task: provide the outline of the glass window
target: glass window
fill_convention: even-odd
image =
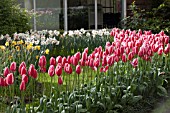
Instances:
[[[36,10],[38,14],[37,19],[36,17],[37,25],[37,30],[48,29],[53,30],[64,29],[64,25],[63,10],[63,0],[36,0]]]

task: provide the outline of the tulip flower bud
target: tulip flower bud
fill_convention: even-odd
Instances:
[[[49,77],[53,77],[55,73],[55,69],[54,65],[50,65],[49,69],[48,70],[48,74],[51,76]]]
[[[56,66],[56,61],[54,57],[51,57],[50,60],[50,65],[52,65]]]
[[[23,82],[28,83],[28,76],[25,74],[23,74],[22,77],[22,81],[25,81]]]
[[[12,62],[10,66],[10,70],[13,72],[16,71],[16,62]]]
[[[10,72],[10,71],[8,67],[5,67],[3,74],[5,78]]]
[[[79,75],[81,73],[81,69],[80,65],[77,65],[76,68],[76,73]]]
[[[58,84],[61,85],[63,84],[63,81],[61,76],[59,76],[58,79]]]
[[[22,81],[20,85],[20,89],[21,91],[25,91],[26,89],[26,85],[25,81]]]
[[[14,77],[13,73],[9,73],[6,78],[6,82],[9,86],[10,85],[14,83]]]
[[[56,66],[55,73],[57,76],[61,76],[62,72],[62,65],[60,63]]]

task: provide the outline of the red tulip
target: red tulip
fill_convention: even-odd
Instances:
[[[72,60],[73,60],[72,63],[74,66],[78,65],[78,61],[79,61],[77,57],[74,56]]]
[[[169,42],[169,36],[166,36],[165,39],[165,44],[168,44]]]
[[[33,64],[31,64],[29,68],[28,73],[29,76],[33,76],[34,74],[34,70],[35,68]]]
[[[26,65],[25,62],[22,62],[20,65],[18,70],[21,75],[21,71],[22,67],[25,67],[26,69]]]
[[[22,77],[22,81],[25,81],[23,82],[28,83],[28,76],[25,74],[23,74]]]
[[[107,63],[110,67],[114,62],[113,56],[108,56],[107,59]]]
[[[134,68],[136,68],[138,65],[138,58],[135,58],[131,63]]]
[[[84,62],[81,58],[80,63],[80,65],[83,66],[85,66],[85,60]]]
[[[170,44],[169,44],[165,47],[164,52],[166,54],[168,54],[170,51]]]
[[[16,62],[12,62],[10,66],[10,70],[13,72],[16,71]]]
[[[40,70],[43,74],[44,73],[46,72],[46,68],[45,67],[41,67]]]
[[[10,71],[8,67],[5,67],[3,74],[5,77],[10,73]]]
[[[100,63],[100,61],[98,57],[97,59],[95,59],[93,63],[95,64],[92,64],[96,67],[99,67]]]
[[[126,54],[124,53],[122,56],[122,60],[123,62],[127,62]]]
[[[26,85],[25,81],[22,81],[20,85],[20,89],[21,91],[25,91],[26,89]]]
[[[27,74],[26,66],[25,68],[24,65],[21,69],[21,75],[26,74]]]
[[[0,77],[0,86],[4,86],[5,83],[4,78]]]
[[[62,72],[62,65],[60,63],[56,66],[55,73],[57,76],[61,76]]]
[[[53,77],[55,73],[55,69],[54,65],[50,65],[49,69],[48,70],[48,74],[51,76],[49,77]]]
[[[63,81],[61,76],[59,76],[58,79],[58,84],[61,85],[63,84]]]
[[[34,74],[32,76],[35,80],[38,76],[37,70],[35,68],[34,70]]]
[[[62,63],[62,57],[60,56],[59,55],[56,59],[57,63]]]
[[[131,51],[128,55],[128,60],[132,60],[134,56],[134,53],[132,52]]]
[[[114,60],[115,62],[119,62],[120,58],[116,55],[115,57],[114,55]]]
[[[66,57],[63,57],[62,60],[62,66],[64,66],[67,61]]]
[[[71,56],[67,56],[67,63],[71,64],[72,63],[71,58]]]
[[[79,62],[81,55],[81,54],[82,53],[78,52],[73,56],[76,57]]]
[[[56,59],[53,57],[51,57],[50,60],[50,65],[52,65],[56,66]]]
[[[14,83],[14,77],[13,73],[9,73],[6,78],[6,82],[9,86],[10,85]]]
[[[82,66],[78,65],[76,67],[76,73],[79,75],[81,72],[81,67]]]
[[[64,67],[64,71],[69,74],[73,73],[72,72],[72,68],[70,64],[66,63]]]
[[[2,79],[4,80],[3,85],[4,86],[8,86],[7,82],[7,78],[4,78],[6,79]]]
[[[39,58],[39,63],[37,64],[41,67],[45,67],[46,65],[46,57],[44,55]]]
[[[84,49],[84,52],[88,54],[88,47]]]
[[[82,60],[85,61],[87,60],[87,54],[88,53],[84,52],[82,54]]]
[[[103,56],[102,62],[102,66],[108,65],[107,64],[107,57],[105,56]]]
[[[161,46],[158,50],[158,55],[162,55],[163,51],[163,48]]]
[[[94,67],[93,62],[95,61],[91,58],[89,62],[89,66],[92,67]]]

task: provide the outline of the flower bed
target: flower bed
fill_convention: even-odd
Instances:
[[[169,55],[170,51],[169,37],[162,31],[158,34],[153,34],[149,31],[138,31],[122,30],[115,28],[110,33],[114,40],[113,42],[106,42],[105,47],[100,46],[95,48],[92,52],[89,52],[89,48],[85,48],[82,52],[77,52],[73,55],[67,56],[57,56],[56,58],[52,57],[48,60],[43,54],[39,59],[38,64],[39,68],[37,68],[32,64],[28,64],[24,62],[20,63],[18,68],[15,62],[11,63],[10,68],[5,67],[3,76],[0,77],[1,94],[2,100],[14,100],[14,96],[22,97],[17,101],[13,101],[12,107],[8,107],[8,111],[16,110],[34,112],[57,112],[61,113],[66,112],[74,113],[75,112],[93,113],[100,112],[98,113],[109,112],[124,112],[124,108],[127,106],[132,106],[149,96],[155,96],[153,95],[163,96],[167,96],[166,86],[168,85],[169,65],[170,59]],[[37,81],[41,83],[40,90],[36,90]],[[24,95],[29,97],[29,101],[27,104]],[[46,66],[48,61],[50,62],[50,66]],[[45,84],[49,78],[49,84]],[[46,73],[48,68],[48,78]]]

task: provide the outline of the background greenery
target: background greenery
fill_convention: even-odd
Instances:
[[[0,30],[0,34],[10,34],[10,35],[16,32],[24,32],[30,29],[31,27],[29,23],[30,17],[30,16],[27,12],[26,10],[20,8],[17,4],[16,0],[0,0],[0,27],[1,25]]]
[[[131,9],[131,15],[133,16],[129,16],[123,19],[120,23],[121,27],[125,29],[130,29],[135,30],[139,29],[146,30],[150,30],[154,33],[157,33],[163,30],[165,31],[167,35],[170,35],[170,17],[170,11],[169,13],[170,7],[170,0],[163,0],[165,1],[161,3],[163,4],[158,5],[162,0],[161,1],[153,3],[152,7],[156,7],[157,8],[152,8],[152,10],[147,12],[143,9],[140,9],[137,5],[136,6],[134,1],[129,7],[130,11]]]

